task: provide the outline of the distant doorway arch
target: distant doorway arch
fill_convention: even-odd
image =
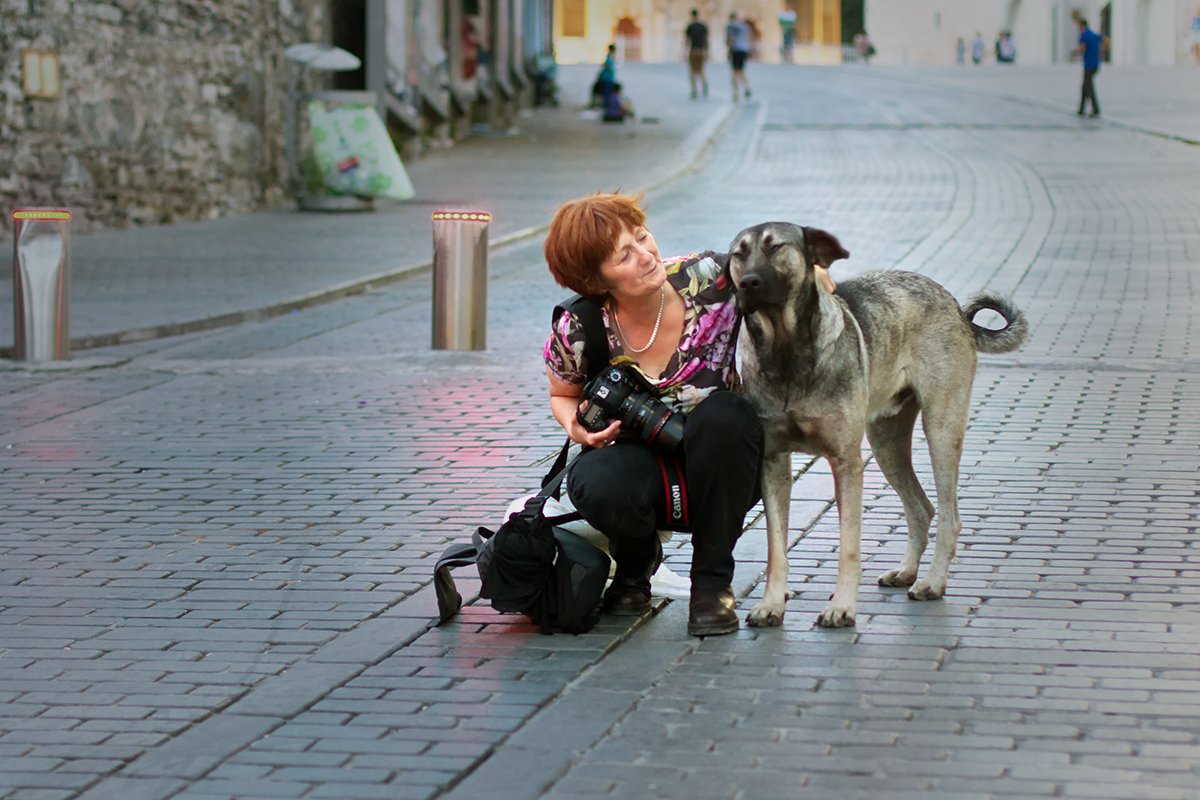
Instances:
[[[642,30],[632,18],[624,17],[617,21],[614,38],[617,49],[618,60],[622,62],[640,62],[642,58]]]

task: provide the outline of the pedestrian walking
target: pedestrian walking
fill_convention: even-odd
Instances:
[[[1090,101],[1092,109],[1091,117],[1100,117],[1100,111],[1094,85],[1094,78],[1100,67],[1102,47],[1106,38],[1088,28],[1088,21],[1084,18],[1080,18],[1078,22],[1080,33],[1078,46],[1076,51],[1082,55],[1083,65],[1083,80],[1081,90],[1081,97],[1078,115],[1084,117],[1086,104]]]
[[[704,97],[708,98],[708,86],[704,70],[708,56],[709,40],[709,27],[699,19],[699,13],[698,9],[691,9],[691,22],[685,30],[685,39],[688,49],[689,78],[692,99],[697,99],[697,78],[701,82]]]
[[[797,15],[791,7],[786,7],[777,15],[781,26],[783,39],[781,50],[781,56],[784,63],[793,63],[793,53]]]
[[[744,21],[739,20],[736,13],[731,13],[726,28],[726,42],[732,70],[733,102],[737,102],[739,89],[739,78],[744,89],[744,98],[751,98],[751,89],[744,70],[752,48],[749,26]]]
[[[973,63],[977,65],[981,64],[984,58],[986,47],[981,35],[981,32],[977,32],[975,37],[971,44],[972,59]]]
[[[960,65],[965,64],[965,58],[966,46],[965,41],[962,37],[958,37],[956,44],[956,63]]]
[[[1192,17],[1190,35],[1188,39],[1195,63],[1200,64],[1200,7],[1198,7],[1194,16]]]

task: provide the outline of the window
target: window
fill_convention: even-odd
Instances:
[[[562,37],[586,37],[586,0],[562,0]]]

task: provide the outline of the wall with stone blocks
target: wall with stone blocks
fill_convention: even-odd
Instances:
[[[71,207],[74,231],[202,219],[244,212],[281,202],[285,198],[286,170],[284,128],[287,64],[282,50],[301,41],[328,41],[329,0],[111,0],[105,3],[68,0],[0,0],[0,214],[9,221],[13,207],[43,205]],[[57,53],[62,94],[56,100],[24,96],[21,52],[27,48]],[[11,237],[11,224],[1,224],[0,236]]]

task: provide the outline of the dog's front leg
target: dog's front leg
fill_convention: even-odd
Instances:
[[[747,624],[753,627],[782,625],[788,593],[788,569],[787,536],[789,524],[790,497],[792,488],[790,451],[768,456],[764,458],[762,479],[763,499],[767,523],[768,549],[767,580],[763,600],[752,609],[747,618]]]
[[[855,449],[846,458],[829,458],[835,482],[835,495],[839,516],[839,530],[840,534],[837,584],[829,604],[818,617],[817,624],[823,627],[844,627],[856,625],[857,595],[862,575],[861,554],[862,497],[863,463],[859,451]]]

